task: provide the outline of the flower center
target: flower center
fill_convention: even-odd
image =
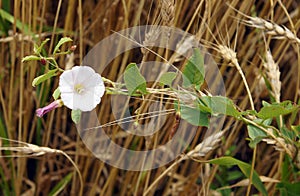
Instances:
[[[77,84],[74,86],[74,90],[79,94],[83,93],[84,91],[84,86],[81,84]]]

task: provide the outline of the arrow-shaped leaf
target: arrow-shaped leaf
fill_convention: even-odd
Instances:
[[[127,66],[127,67],[124,74],[124,79],[126,87],[128,90],[129,95],[131,95],[137,91],[138,89],[141,93],[145,94],[147,93],[146,86],[146,82],[145,78],[141,75],[137,66],[135,63],[132,63]]]
[[[190,59],[189,58],[188,62],[185,66],[183,72],[183,86],[186,87],[194,86],[196,88],[194,89],[200,90],[201,85],[204,83],[205,72],[204,65],[204,59],[199,48],[195,48],[197,49],[194,49],[194,52]]]

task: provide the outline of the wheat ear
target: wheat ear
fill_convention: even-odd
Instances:
[[[160,2],[161,6],[161,10],[162,24],[168,26],[172,26],[174,21],[175,15],[175,1],[173,0],[161,0]]]
[[[278,64],[274,61],[271,53],[268,49],[266,52],[266,62],[263,64],[266,70],[266,76],[267,78],[270,82],[272,88],[272,92],[275,98],[276,102],[280,103],[281,80],[280,82],[280,73]]]
[[[34,157],[43,155],[48,154],[60,154],[66,157],[71,163],[74,167],[76,171],[78,174],[80,181],[80,190],[79,195],[83,195],[83,179],[79,169],[75,163],[71,158],[69,155],[62,151],[57,149],[53,149],[48,147],[41,147],[33,144],[25,143],[27,142],[18,141],[0,137],[0,140],[5,140],[18,143],[22,145],[23,146],[10,146],[6,147],[4,146],[0,146],[0,151],[12,151],[21,153],[26,154],[22,156],[25,157]],[[7,156],[5,155],[0,157],[11,157],[14,155],[7,155],[9,156]]]
[[[211,151],[217,148],[219,143],[220,142],[222,137],[224,133],[224,131],[219,131],[221,132],[216,132],[216,133],[211,135],[208,137],[203,141],[199,144],[192,150],[186,155],[189,157],[195,158],[202,157],[203,157]]]
[[[143,194],[143,196],[146,196],[155,186],[163,177],[167,174],[178,164],[184,160],[191,158],[193,159],[194,158],[204,157],[206,154],[215,149],[218,147],[218,144],[221,140],[222,135],[223,137],[224,131],[220,131],[206,138],[192,150],[187,154],[180,157],[181,158],[177,160],[170,166],[157,178],[155,180],[146,190]]]
[[[287,39],[293,41],[291,42],[295,42],[300,45],[300,39],[289,29],[285,26],[276,24],[275,22],[266,20],[259,17],[252,17],[247,15],[243,13],[231,6],[232,5],[227,4],[227,5],[246,18],[245,20],[242,20],[243,23],[251,27],[252,27],[264,30],[266,34],[272,35],[276,37],[273,38],[280,39]]]
[[[249,26],[261,29],[265,31],[266,33],[267,34],[275,36],[274,38],[279,39],[287,39],[297,43],[298,44],[300,44],[300,40],[296,35],[292,33],[292,31],[287,28],[287,27],[283,25],[279,25],[273,22],[265,20],[261,18],[257,17],[253,17],[247,16],[248,20],[244,20],[244,23]]]

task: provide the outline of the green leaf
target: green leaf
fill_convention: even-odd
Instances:
[[[248,115],[252,115],[257,117],[257,111],[255,110],[247,110],[245,111],[241,111],[241,115],[247,116]]]
[[[299,136],[300,134],[300,125],[295,125],[297,126],[291,126],[292,130],[295,131]]]
[[[226,180],[228,181],[226,182],[234,181],[238,180],[244,176],[242,172],[237,170],[233,171],[228,171],[228,175]]]
[[[253,140],[258,137],[266,137],[267,135],[264,131],[257,127],[252,125],[249,125],[247,126],[249,137]]]
[[[290,157],[287,155],[286,154],[283,162],[281,165],[281,171],[282,175],[281,178],[281,182],[289,182],[290,177],[291,175],[294,171],[290,168],[291,162],[292,161]]]
[[[260,128],[250,124],[248,125],[247,126],[248,134],[251,140],[250,141],[249,145],[252,149],[253,148],[264,138],[267,137],[267,134],[261,129]],[[260,118],[256,119],[253,121],[260,125],[264,127],[270,125],[272,121],[272,119],[265,119],[267,120],[259,119]]]
[[[44,46],[50,39],[51,38],[46,38],[41,44],[40,46],[39,46],[35,44],[34,47],[34,53],[38,55],[40,55],[41,52]]]
[[[38,60],[42,59],[38,56],[32,55],[28,55],[30,56],[25,56],[22,60],[22,62],[31,61]]]
[[[249,144],[250,147],[253,148],[264,138],[268,135],[264,132],[264,131],[257,127],[252,125],[247,125],[248,134],[251,140]]]
[[[237,165],[243,173],[247,178],[250,178],[251,169],[251,165],[247,163],[241,161],[232,157],[220,157],[222,158],[218,158],[210,160],[209,163],[213,164],[230,166]],[[268,194],[259,176],[255,170],[253,173],[252,182],[255,187],[264,195],[268,195]]]
[[[137,66],[135,63],[132,63],[127,66],[127,67],[124,74],[124,79],[126,87],[128,90],[129,95],[131,95],[137,91],[138,89],[142,94],[146,94],[147,93],[146,86],[146,82],[145,78],[141,75]]]
[[[60,39],[60,40],[57,44],[54,49],[53,54],[56,54],[59,50],[59,49],[61,46],[62,45],[65,43],[73,41],[71,38],[68,37],[64,37]]]
[[[285,102],[269,104],[267,102],[263,102],[264,107],[259,111],[257,115],[259,118],[266,119],[270,118],[279,117],[280,115],[284,115],[289,114],[300,108],[297,106],[293,106],[290,101],[283,101]]]
[[[12,194],[10,186],[9,180],[7,176],[7,174],[6,176],[4,171],[2,171],[6,168],[0,167],[0,176],[2,180],[1,184],[0,182],[1,191],[2,195],[10,195]]]
[[[201,103],[205,106],[209,108],[210,108],[212,114],[215,115],[221,114],[235,117],[236,118],[240,117],[241,113],[237,110],[234,104],[229,98],[221,96],[204,96],[200,98]]]
[[[282,134],[285,138],[289,138],[290,140],[294,140],[297,134],[291,130],[289,130],[284,124],[280,129],[280,130]]]
[[[0,36],[5,37],[9,36],[8,35],[9,29],[11,29],[10,26],[12,25],[8,24],[10,23],[4,20],[0,17]],[[6,11],[8,11],[11,9],[6,9]]]
[[[191,124],[197,126],[204,126],[208,127],[209,125],[209,113],[201,111],[200,108],[194,108],[190,106],[188,106],[184,104],[180,104],[180,114],[181,118],[185,120]],[[174,107],[178,112],[178,103],[174,103]]]
[[[58,184],[51,190],[49,194],[50,196],[54,196],[59,195],[60,192],[65,188],[68,183],[70,183],[71,180],[73,175],[73,172],[70,173],[58,182]]]
[[[276,188],[280,190],[280,195],[283,196],[299,196],[300,194],[300,182],[292,183],[285,182],[281,182],[277,184]]]
[[[204,59],[199,48],[194,49],[194,52],[190,59],[188,61],[184,68],[183,73],[183,86],[186,87],[194,86],[195,89],[200,90],[201,85],[204,83],[205,72],[204,65]]]
[[[219,114],[231,116],[238,118],[241,116],[241,113],[237,110],[235,106],[231,100],[225,97],[219,96],[202,96],[195,105],[194,107],[192,106],[188,106],[182,103],[180,103],[180,111],[183,119],[184,119],[190,123],[197,126],[207,126],[208,128],[209,122],[209,115],[221,115]],[[175,109],[176,109],[176,105],[174,104]]]
[[[72,110],[71,115],[72,121],[76,124],[80,123],[79,122],[81,117],[81,112],[82,114],[81,110],[77,109],[79,110]]]
[[[58,99],[60,95],[60,91],[59,88],[56,88],[56,89],[53,93],[52,95],[55,101],[56,100]]]
[[[33,80],[32,85],[34,87],[38,85],[42,82],[52,77],[57,75],[57,69],[53,69],[55,70],[51,70],[44,74],[37,77]]]
[[[8,12],[2,9],[0,9],[0,17],[8,21],[9,23],[14,24],[15,22],[15,17]],[[16,26],[19,30],[24,32],[26,34],[33,34],[29,29],[28,25],[24,23],[23,23],[19,20],[17,18],[16,22]]]
[[[159,80],[159,82],[163,85],[167,85],[171,87],[172,85],[173,80],[175,79],[177,74],[174,72],[167,72],[163,74],[162,75]]]

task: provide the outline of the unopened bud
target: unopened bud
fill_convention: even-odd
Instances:
[[[78,45],[72,45],[69,50],[73,52],[76,50],[77,46]]]
[[[181,116],[180,112],[176,112],[175,118],[177,123],[178,121],[179,123]]]
[[[42,65],[46,65],[47,62],[45,58],[41,58],[40,62]]]

